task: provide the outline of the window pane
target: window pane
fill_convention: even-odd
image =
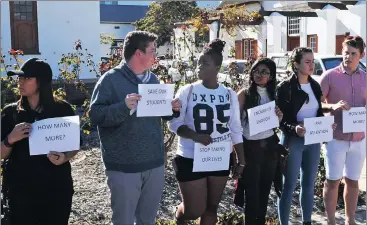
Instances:
[[[31,6],[33,5],[33,1],[26,1],[26,5]]]
[[[20,20],[20,13],[15,13],[14,16],[15,20]]]
[[[33,20],[33,13],[27,13],[26,16],[27,14],[26,18],[27,16],[27,20]]]
[[[14,8],[15,12],[19,12],[20,10],[20,6],[17,4],[16,3]]]
[[[32,5],[28,5],[27,8],[27,12],[30,13],[34,10],[32,10]]]
[[[26,12],[27,9],[26,6],[20,5],[20,12]]]
[[[332,59],[324,59],[322,60],[326,70],[328,70],[332,68],[334,68],[339,65],[340,65],[341,61],[342,63],[342,58],[336,58]]]
[[[288,62],[288,58],[286,57],[281,57],[283,58],[279,58],[278,67],[279,68],[286,69],[287,67]]]

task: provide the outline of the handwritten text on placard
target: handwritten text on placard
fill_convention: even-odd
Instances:
[[[137,117],[160,116],[167,116],[172,115],[172,105],[171,103],[173,99],[174,85],[172,84],[139,84],[138,89],[139,87],[139,93],[142,97],[138,103],[137,110]]]
[[[62,152],[72,151],[75,150],[79,150],[80,146],[80,133],[79,116],[71,116],[67,117],[63,117],[46,119],[34,122],[32,125],[32,131],[29,140],[30,155],[36,155],[47,154],[51,151]]]
[[[343,110],[343,133],[360,132],[365,132],[366,130],[366,108],[364,107],[352,107],[349,111]]]
[[[332,140],[333,138],[333,134],[332,125],[334,122],[334,116],[324,116],[326,117],[322,117],[306,118],[304,120],[304,126],[306,130],[305,137],[305,145],[308,145],[317,143],[328,142]]]
[[[266,104],[261,105],[250,109],[248,109],[247,113],[249,121],[249,126],[250,134],[251,136],[270,129],[277,127],[279,127],[279,120],[275,112],[275,101],[273,101]]]
[[[199,143],[195,143],[194,157],[193,172],[212,171],[229,170],[229,160],[232,142],[228,141],[222,142],[216,142],[209,145],[205,146]]]

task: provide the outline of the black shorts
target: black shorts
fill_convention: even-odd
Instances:
[[[183,156],[176,155],[173,161],[173,166],[175,171],[176,177],[176,179],[180,182],[185,182],[190,181],[197,180],[211,176],[220,177],[228,177],[230,173],[230,169],[226,170],[207,172],[193,172],[193,159],[189,158],[181,157]]]

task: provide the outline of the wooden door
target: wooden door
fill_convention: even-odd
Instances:
[[[243,41],[241,40],[236,40],[235,43],[235,59],[244,59],[244,50]]]
[[[295,48],[300,46],[300,37],[298,36],[288,36],[287,41],[287,51],[291,51]]]
[[[37,1],[16,1],[14,2],[9,2],[10,6],[10,11],[11,33],[12,47],[16,50],[20,49],[26,54],[38,53],[38,31],[37,22],[38,24],[37,17]]]
[[[336,35],[335,50],[335,54],[337,55],[341,55],[342,53],[342,44],[345,38],[345,35]]]

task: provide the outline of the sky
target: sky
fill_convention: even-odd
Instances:
[[[219,5],[220,1],[197,1],[198,6],[201,7],[215,7]],[[148,5],[153,1],[120,1],[119,4],[130,5]]]

